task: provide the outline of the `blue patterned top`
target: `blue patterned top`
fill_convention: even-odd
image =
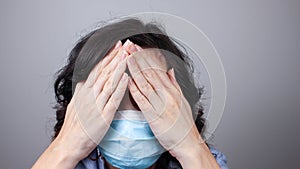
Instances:
[[[84,158],[86,159],[81,160],[75,168],[76,169],[106,169],[104,164],[105,164],[103,159],[101,158],[100,158],[96,161],[94,161],[89,158]],[[214,148],[210,147],[210,150],[213,155],[218,163],[221,169],[228,169],[227,163],[227,159],[225,155],[221,152]],[[168,169],[182,169],[179,164],[173,161],[172,160],[169,164],[169,165]],[[90,157],[95,158],[99,155],[95,149],[91,154]]]

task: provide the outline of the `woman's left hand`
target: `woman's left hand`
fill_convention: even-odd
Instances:
[[[152,49],[141,49],[137,52],[134,52],[128,57],[127,64],[132,78],[129,81],[128,87],[135,101],[143,113],[149,124],[154,134],[162,146],[171,153],[174,157],[182,156],[183,153],[189,152],[194,149],[196,145],[200,145],[203,141],[196,127],[192,116],[192,112],[189,104],[185,98],[175,78],[174,69],[167,71],[166,65],[162,64],[163,62],[162,56],[158,50]]]

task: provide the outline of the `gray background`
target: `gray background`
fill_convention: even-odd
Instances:
[[[66,56],[81,34],[86,33],[86,29],[97,22],[119,16],[138,12],[153,11],[165,12],[180,16],[192,22],[206,33],[217,49],[223,62],[227,77],[228,93],[224,115],[215,135],[213,144],[227,155],[229,168],[253,169],[280,168],[296,168],[300,150],[299,128],[300,92],[300,31],[300,0],[260,0],[238,1],[231,0],[223,1],[149,1],[81,1],[69,0],[65,1],[3,0],[0,3],[0,56],[0,86],[0,168],[12,169],[23,168],[30,168],[36,159],[49,144],[55,112],[51,108],[54,104],[54,96],[52,86],[54,79],[54,74],[65,62]]]

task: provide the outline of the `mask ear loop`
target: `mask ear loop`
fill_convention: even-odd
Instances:
[[[91,158],[91,153],[88,158],[93,161],[98,161],[96,160],[102,159],[103,161],[103,157],[102,154],[99,149],[97,145],[96,149],[97,151],[97,157],[96,158],[92,157]]]

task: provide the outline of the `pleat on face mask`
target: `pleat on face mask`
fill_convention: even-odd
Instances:
[[[117,111],[108,131],[102,140],[99,144],[100,151],[105,159],[112,165],[119,168],[124,169],[146,168],[154,164],[165,150],[160,144],[152,132],[150,127],[143,115],[142,111],[130,110]]]

